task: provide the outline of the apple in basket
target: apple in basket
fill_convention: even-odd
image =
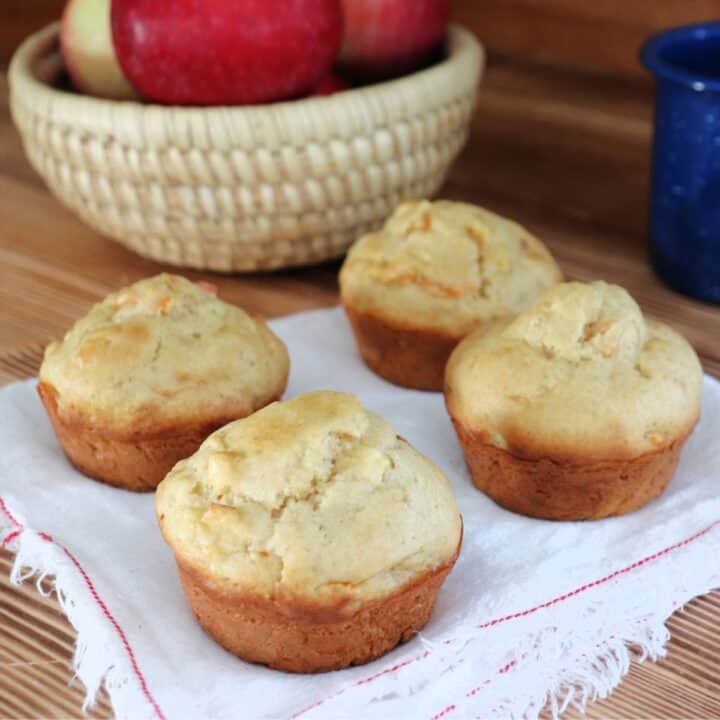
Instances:
[[[134,90],[125,77],[117,61],[113,45],[110,27],[110,0],[69,0],[63,12],[60,37],[61,49],[65,64],[74,86],[78,90],[88,94],[111,99],[132,99],[136,97]]]
[[[340,76],[336,72],[331,72],[324,77],[313,90],[312,96],[328,96],[340,92],[342,92],[350,88],[349,84]]]
[[[345,38],[338,65],[351,76],[359,80],[372,81],[381,80],[399,76],[415,70],[430,61],[445,36],[449,15],[449,0],[342,0],[345,24]]]
[[[120,65],[133,86],[144,99],[160,103],[186,105],[230,105],[263,103],[299,97],[309,94],[329,72],[342,43],[343,23],[339,0],[117,0],[111,0],[112,35]]]

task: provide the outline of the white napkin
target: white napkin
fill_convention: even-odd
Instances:
[[[440,395],[399,389],[374,376],[359,360],[344,316],[336,309],[302,314],[271,323],[287,344],[293,361],[288,397],[318,388],[355,392],[364,404],[390,421],[398,432],[439,465],[451,480],[464,520],[464,542],[459,561],[441,591],[435,612],[422,635],[367,666],[312,676],[291,675],[247,664],[221,649],[197,625],[182,594],[171,552],[162,540],[155,521],[152,495],[128,493],[87,479],[68,464],[57,442],[30,380],[0,389],[0,539],[18,554],[14,575],[18,579],[52,573],[66,613],[79,634],[75,666],[92,699],[100,682],[106,683],[118,718],[316,718],[372,717],[419,720],[502,717],[535,717],[549,699],[555,712],[609,692],[627,671],[631,650],[654,657],[662,653],[668,636],[663,623],[674,610],[693,597],[720,585],[720,382],[705,377],[702,420],[685,449],[677,475],[664,495],[633,515],[595,522],[557,523],[530,519],[502,510],[472,486]]]

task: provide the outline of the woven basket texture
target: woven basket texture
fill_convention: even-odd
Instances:
[[[434,195],[466,140],[484,62],[483,48],[471,33],[457,26],[450,26],[447,60],[406,77],[325,97],[250,107],[185,108],[103,100],[75,94],[56,87],[62,69],[56,23],[28,38],[17,51],[10,66],[11,109],[29,160],[57,197],[93,228],[147,257],[174,265],[222,271],[246,271],[313,264],[340,256],[358,236],[379,226],[399,201]]]

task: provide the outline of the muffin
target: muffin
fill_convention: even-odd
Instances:
[[[528,516],[560,520],[594,519],[633,512],[661,493],[671,480],[685,442],[699,418],[702,371],[695,352],[683,337],[662,323],[645,319],[634,299],[622,288],[601,282],[587,284],[572,282],[551,287],[531,308],[513,320],[499,321],[470,335],[458,345],[447,364],[445,393],[446,403],[476,486],[505,508]]]
[[[473,330],[497,318],[516,314],[528,307],[546,288],[561,280],[560,271],[545,246],[516,223],[476,206],[448,201],[414,201],[401,204],[380,231],[364,236],[351,249],[340,273],[341,300],[349,319],[362,357],[370,369],[394,384],[422,390],[442,390],[445,365],[451,352],[459,341]]]
[[[239,308],[220,301],[210,289],[174,275],[161,274],[111,294],[74,325],[61,341],[48,345],[39,374],[38,390],[59,440],[68,458],[82,473],[115,486],[138,491],[153,490],[177,461],[192,454],[210,433],[230,421],[245,416],[282,396],[288,376],[288,354],[282,342],[261,322]]]
[[[158,487],[155,506],[163,535],[174,552],[187,600],[202,626],[226,649],[246,660],[293,672],[320,672],[368,662],[413,636],[429,619],[438,590],[456,560],[461,540],[461,520],[447,478],[429,461],[395,433],[388,423],[366,410],[351,394],[316,392],[270,406],[211,435],[194,455],[178,464]]]

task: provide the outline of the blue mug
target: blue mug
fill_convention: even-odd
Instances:
[[[675,28],[651,37],[641,49],[641,61],[656,76],[656,96],[649,229],[652,261],[656,272],[664,282],[683,293],[709,302],[720,304],[720,21]]]

